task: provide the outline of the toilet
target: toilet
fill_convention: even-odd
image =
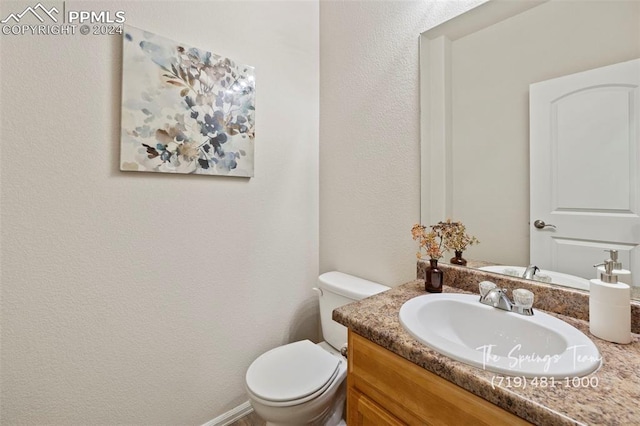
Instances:
[[[320,425],[333,426],[344,424],[343,413],[346,396],[346,388],[347,360],[341,355],[340,350],[347,345],[347,328],[332,320],[332,311],[339,307],[390,289],[385,286],[340,272],[335,271],[322,274],[319,278],[318,288],[313,288],[319,293],[320,318],[325,341],[315,344],[308,340],[299,341],[275,348],[259,356],[248,368],[245,379],[246,388],[253,410],[270,425]]]

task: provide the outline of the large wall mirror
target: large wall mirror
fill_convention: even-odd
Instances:
[[[530,261],[530,235],[533,225],[530,218],[530,85],[540,82],[640,58],[640,1],[594,0],[503,1],[491,0],[421,34],[421,113],[422,137],[421,220],[423,224],[432,224],[447,218],[463,221],[469,232],[480,239],[480,244],[469,248],[464,257],[505,265],[528,265]],[[592,265],[605,259],[608,255],[598,248],[575,260],[590,267],[588,279],[597,276]],[[620,258],[626,266],[633,265],[639,272],[635,274],[640,279],[640,249],[626,250],[621,245]],[[628,174],[637,180],[639,167],[633,162]],[[640,244],[640,220],[634,231]],[[636,147],[633,155],[640,160],[640,147]],[[617,168],[616,163],[602,167]]]

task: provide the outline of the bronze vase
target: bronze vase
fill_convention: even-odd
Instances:
[[[462,251],[456,251],[454,252],[455,256],[454,257],[450,259],[450,263],[453,264],[462,266],[466,266],[467,264],[467,260],[462,257]]]
[[[432,293],[441,293],[443,284],[443,271],[438,268],[438,259],[429,259],[430,265],[426,268],[425,291]]]

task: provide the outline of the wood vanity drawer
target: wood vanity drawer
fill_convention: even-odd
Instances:
[[[456,385],[424,369],[349,330],[348,355],[348,419],[367,419],[367,414],[358,416],[357,412],[373,413],[377,408],[396,417],[404,424],[417,425],[446,425],[469,424],[504,425],[525,425],[529,423],[518,417]],[[367,424],[357,420],[349,425]],[[376,408],[371,408],[371,404],[377,404]],[[363,394],[367,400],[362,399]]]
[[[354,388],[350,388],[348,392],[348,398],[351,404],[352,409],[347,420],[348,426],[402,426],[405,424],[395,417],[375,402],[370,399],[365,395]]]

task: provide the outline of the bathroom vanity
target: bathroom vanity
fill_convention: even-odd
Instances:
[[[492,404],[468,391],[409,361],[357,334],[349,331],[348,356],[349,363],[347,384],[348,394],[347,421],[349,425],[366,425],[439,424],[476,424],[499,425],[524,425],[530,423]]]
[[[399,321],[398,312],[405,301],[425,294],[423,281],[416,280],[356,303],[335,309],[333,319],[349,328],[347,421],[349,425],[452,424],[523,424],[554,425],[607,424],[637,424],[640,419],[640,407],[636,404],[640,397],[640,335],[634,334],[630,345],[618,345],[606,342],[590,335],[587,321],[558,314],[553,314],[588,335],[596,345],[604,360],[601,369],[583,378],[571,378],[552,382],[503,376],[459,362],[430,349],[416,340],[404,330]],[[469,292],[445,284],[444,292]]]

